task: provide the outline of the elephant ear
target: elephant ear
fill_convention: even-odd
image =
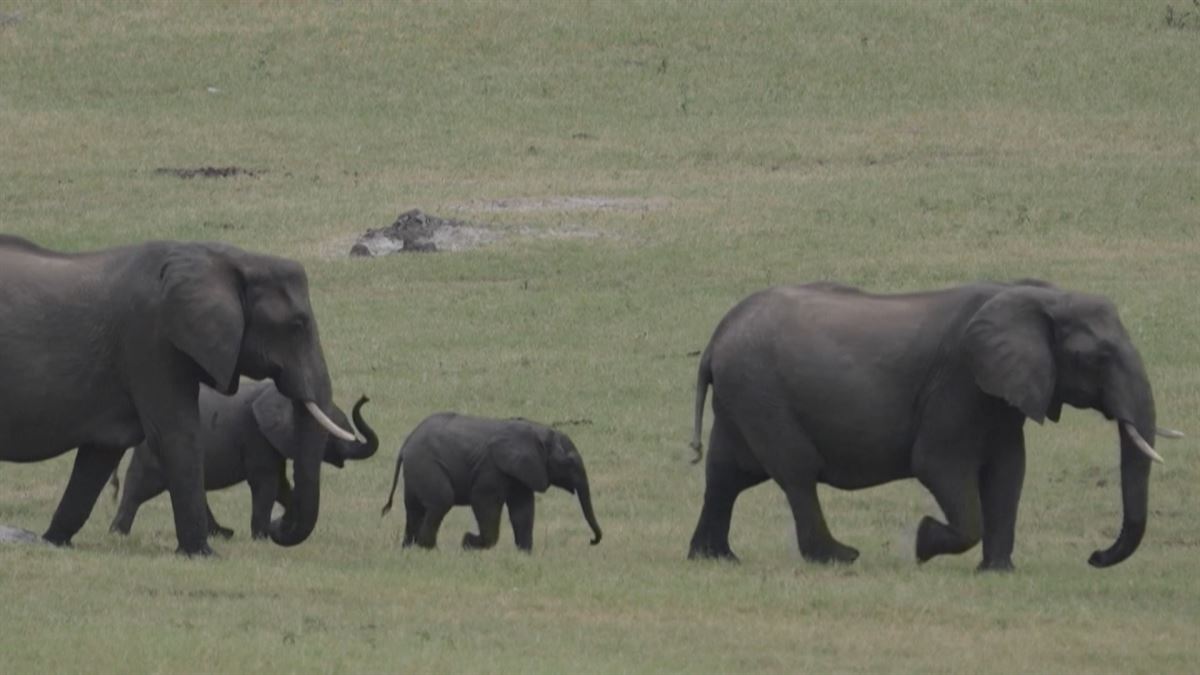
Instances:
[[[293,401],[279,393],[273,385],[268,385],[251,403],[252,413],[260,431],[270,444],[285,458],[294,459],[295,449],[298,445],[295,433],[295,405]]]
[[[201,367],[209,378],[204,381],[222,394],[236,392],[238,379],[236,369],[245,325],[240,276],[233,264],[218,253],[201,245],[189,244],[180,246],[168,254],[160,273],[160,327],[168,340]]]
[[[536,492],[545,492],[549,486],[549,478],[547,468],[546,450],[539,440],[527,434],[506,432],[492,438],[488,442],[490,453],[500,471],[517,480]]]
[[[1052,351],[1053,321],[1047,310],[1053,294],[1047,289],[1026,287],[1001,292],[982,305],[967,325],[964,336],[966,357],[975,380],[983,391],[1006,401],[1039,424],[1048,416],[1056,420],[1060,406],[1054,404],[1056,368]]]

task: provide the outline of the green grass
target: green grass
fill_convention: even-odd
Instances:
[[[913,481],[855,493],[822,492],[832,530],[864,553],[853,567],[820,568],[800,561],[782,493],[767,484],[742,496],[731,535],[743,565],[688,563],[684,558],[703,492],[703,469],[687,464],[696,358],[716,322],[737,299],[768,284],[830,278],[880,291],[932,288],[983,278],[1037,277],[1113,297],[1153,376],[1161,422],[1200,435],[1200,314],[1197,303],[1200,208],[1200,32],[1179,18],[1189,2],[855,2],[189,3],[53,4],[1,1],[0,46],[0,230],[73,251],[153,238],[218,239],[304,261],[340,402],[367,391],[385,449],[373,461],[324,472],[321,521],[310,541],[292,550],[247,541],[249,496],[245,487],[211,495],[214,512],[239,533],[212,563],[177,559],[168,500],[146,504],[128,541],[106,533],[115,508],[106,493],[71,551],[0,545],[0,672],[1191,672],[1199,655],[1195,490],[1200,470],[1191,439],[1160,447],[1168,463],[1153,470],[1151,527],[1137,556],[1109,571],[1090,570],[1086,555],[1113,540],[1120,516],[1114,431],[1093,413],[1068,412],[1061,424],[1028,428],[1030,450],[1013,576],[976,576],[979,550],[917,567],[910,551],[916,522],[937,507]],[[396,446],[423,416],[439,410],[592,422],[567,428],[585,456],[605,540],[593,549],[576,503],[562,491],[539,497],[534,556],[517,555],[507,534],[498,549],[475,556],[451,546],[472,523],[464,509],[451,513],[437,553],[399,551],[402,512],[380,520]],[[605,233],[595,240],[513,238],[472,252],[357,261],[342,257],[356,235],[416,206],[434,214],[535,229],[577,225]],[[0,523],[43,531],[66,483],[71,455],[36,465],[0,464]],[[662,200],[653,210],[498,213],[471,210],[482,199],[587,195]],[[235,165],[263,172],[256,177],[185,181],[155,174],[155,168]]]

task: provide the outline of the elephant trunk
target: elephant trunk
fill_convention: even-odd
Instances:
[[[298,448],[293,464],[293,484],[292,499],[283,516],[270,524],[268,532],[270,537],[276,544],[287,547],[298,545],[307,539],[314,529],[318,519],[320,495],[320,472],[326,435],[325,431],[313,418],[296,411]]]
[[[377,452],[379,445],[379,439],[375,432],[366,422],[361,414],[361,407],[371,399],[363,395],[356,403],[352,410],[352,418],[355,429],[361,434],[364,440],[362,442],[356,441],[346,446],[343,452],[344,459],[351,460],[362,460],[370,458]]]
[[[1118,564],[1132,555],[1137,549],[1143,537],[1147,525],[1149,476],[1153,453],[1150,443],[1154,438],[1156,424],[1153,398],[1148,381],[1143,374],[1124,395],[1128,397],[1120,403],[1133,400],[1137,405],[1116,405],[1110,408],[1117,423],[1120,444],[1123,523],[1116,541],[1107,549],[1094,551],[1088,561],[1093,567],[1102,568]]]
[[[586,472],[580,464],[578,470],[575,482],[575,487],[583,514],[594,536],[590,543],[595,546],[601,541],[602,533],[595,516],[590,495],[590,488]]]

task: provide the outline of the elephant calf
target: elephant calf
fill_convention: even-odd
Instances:
[[[587,475],[578,449],[565,433],[522,419],[498,420],[446,412],[435,414],[422,421],[411,433],[398,453],[392,489],[381,516],[391,511],[402,463],[406,462],[404,500],[407,518],[403,546],[435,547],[439,526],[452,505],[471,505],[478,524],[479,534],[465,533],[461,546],[470,549],[490,549],[498,540],[502,507],[507,506],[518,550],[531,551],[534,516],[534,492],[545,492],[551,484],[577,494],[584,516],[594,534],[591,544],[599,544],[602,534],[593,512]]]
[[[199,398],[201,429],[198,444],[204,455],[204,490],[217,490],[248,481],[252,496],[251,534],[254,539],[267,538],[272,507],[276,502],[291,509],[291,488],[286,476],[286,460],[294,458],[296,433],[293,402],[281,394],[271,381],[244,384],[236,396],[225,396],[203,386]],[[166,490],[168,486],[160,462],[145,442],[137,446],[126,472],[125,487],[117,513],[110,527],[111,531],[128,534],[140,505]],[[355,427],[365,440],[346,441],[329,434],[324,449],[324,461],[341,469],[345,460],[363,460],[375,455],[379,439],[361,416],[361,407],[370,400],[364,396],[354,406],[352,412]],[[230,537],[233,531],[218,524],[209,508],[208,513],[209,534]],[[335,424],[343,428],[349,428],[344,411],[332,405]],[[115,488],[120,484],[114,472],[112,479]]]

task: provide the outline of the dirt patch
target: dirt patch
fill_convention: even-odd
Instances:
[[[632,198],[589,196],[551,196],[545,197],[511,198],[488,200],[473,200],[452,207],[462,210],[496,212],[513,212],[517,213],[530,212],[557,211],[562,212],[605,211],[645,212],[665,208],[669,202],[664,198]]]
[[[369,230],[357,240],[350,250],[350,257],[376,257],[405,252],[457,251],[482,245],[499,239],[501,235],[486,228],[464,221],[448,219],[426,214],[417,208],[403,213],[388,227]]]
[[[226,167],[217,167],[208,166],[195,168],[158,168],[153,172],[158,175],[167,175],[182,179],[203,178],[225,178],[241,176],[255,177],[264,172],[257,170],[252,170],[234,166]]]
[[[35,533],[24,529],[0,525],[0,543],[38,543],[42,542],[41,537]]]
[[[486,245],[507,237],[516,236],[530,238],[596,238],[602,235],[598,232],[577,226],[565,226],[553,229],[537,229],[529,227],[478,223],[440,217],[415,209],[403,213],[388,227],[369,230],[357,239],[349,251],[350,257],[378,257],[401,253],[421,253],[447,251],[460,251]]]

